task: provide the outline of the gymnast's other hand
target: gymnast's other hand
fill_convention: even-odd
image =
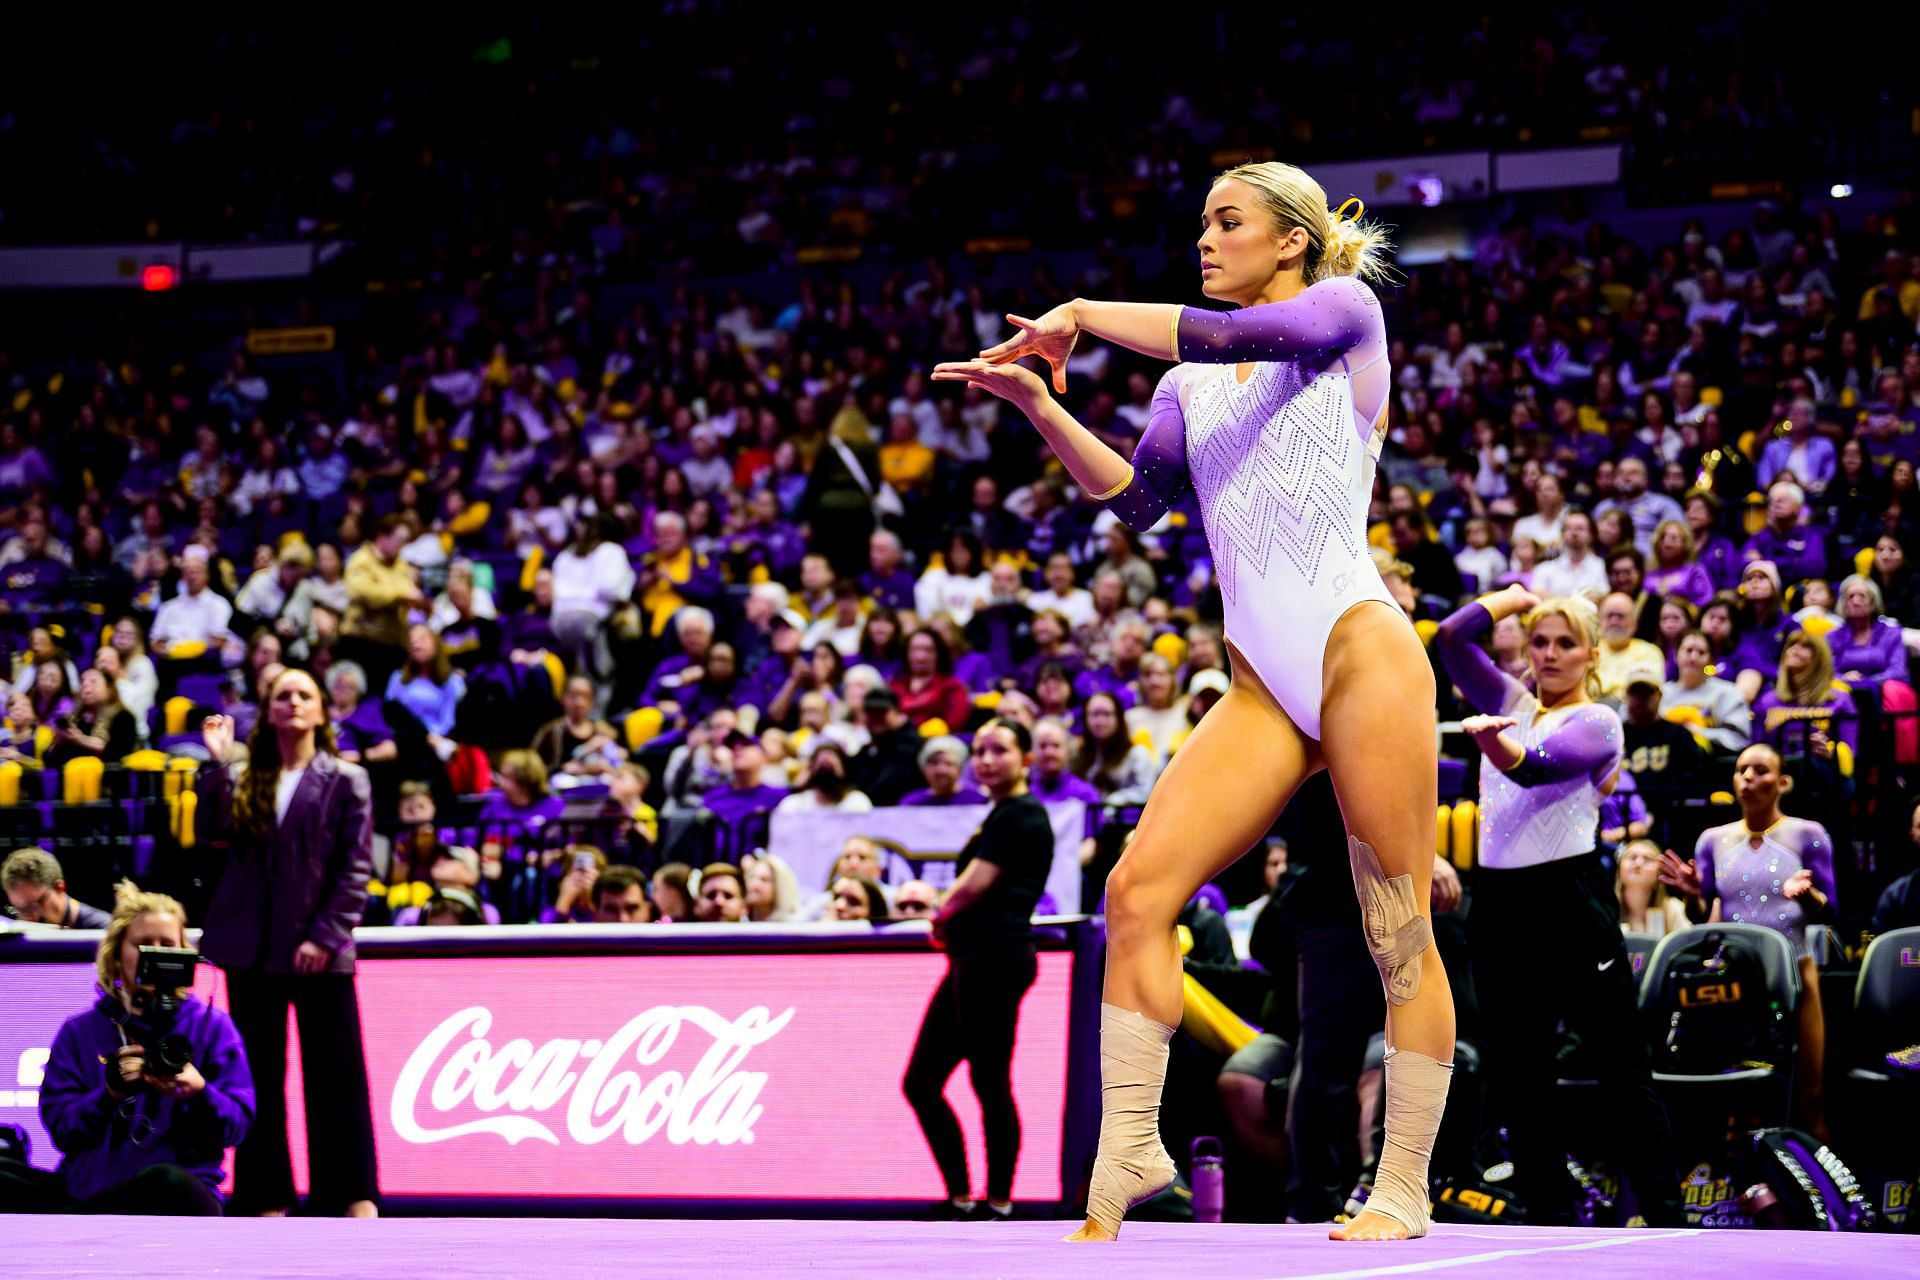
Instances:
[[[1686,898],[1698,900],[1702,897],[1703,885],[1697,865],[1693,860],[1681,860],[1672,849],[1663,851],[1659,876],[1661,882],[1668,887],[1677,891]]]
[[[1461,730],[1479,741],[1497,736],[1504,730],[1515,727],[1517,721],[1511,717],[1487,715],[1475,715],[1464,719],[1460,722]]]
[[[1489,612],[1496,622],[1508,616],[1522,615],[1540,604],[1540,598],[1520,584],[1514,583],[1497,592],[1481,597],[1480,602]]]
[[[1037,356],[1047,361],[1052,370],[1052,380],[1055,392],[1063,395],[1066,390],[1066,367],[1080,331],[1080,324],[1072,301],[1049,310],[1035,321],[1008,313],[1006,319],[1022,331],[998,345],[981,351],[979,359],[995,365],[1012,363],[1029,356]]]
[[[1014,405],[1030,416],[1048,399],[1047,386],[1034,371],[1014,363],[996,364],[981,360],[942,363],[935,366],[931,378],[936,381],[962,381],[971,386],[978,387]],[[1056,383],[1063,382],[1063,372],[1056,368]]]

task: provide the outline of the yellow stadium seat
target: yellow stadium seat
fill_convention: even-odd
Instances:
[[[1724,391],[1715,385],[1699,388],[1699,397],[1702,404],[1708,407],[1719,408],[1724,402]]]
[[[664,728],[664,717],[658,708],[649,706],[637,709],[626,717],[623,727],[628,751],[634,751],[657,736]]]
[[[21,782],[24,770],[20,763],[13,761],[0,762],[0,807],[12,807],[20,802]]]
[[[81,756],[68,761],[61,771],[62,801],[68,805],[94,803],[100,800],[105,763],[99,757]]]
[[[1460,870],[1469,870],[1477,863],[1478,813],[1476,802],[1464,799],[1454,804],[1451,819],[1453,828],[1450,843],[1450,856],[1455,867]]]
[[[197,842],[197,833],[195,828],[197,807],[197,794],[189,789],[168,800],[170,832],[182,849],[193,848]]]
[[[1437,807],[1436,855],[1451,860],[1451,842],[1452,828],[1451,821],[1452,807],[1443,803]]]
[[[544,547],[536,545],[523,564],[519,581],[520,591],[531,594],[538,573],[544,562]]]
[[[194,706],[192,699],[177,695],[166,701],[163,707],[163,731],[169,736],[176,736],[185,733],[187,716]]]
[[[1167,632],[1157,637],[1153,642],[1152,651],[1177,669],[1185,663],[1188,655],[1188,644],[1184,637],[1174,632]]]
[[[120,763],[129,770],[143,772],[157,772],[167,767],[168,759],[166,753],[150,748],[134,752],[123,759]]]
[[[1860,549],[1855,555],[1853,561],[1855,573],[1863,576],[1870,575],[1874,561],[1874,549],[1871,545]]]
[[[976,708],[989,712],[996,710],[1002,699],[1002,693],[996,689],[973,695],[972,702]]]
[[[1748,458],[1754,457],[1754,446],[1756,442],[1757,435],[1755,431],[1749,430],[1744,432],[1738,437],[1737,446],[1740,452]]]
[[[946,735],[952,732],[945,720],[939,717],[931,717],[919,727],[919,733],[921,737],[929,739]]]
[[[163,794],[167,797],[174,797],[186,792],[191,791],[197,774],[198,762],[191,757],[175,756],[168,759],[166,766],[166,774],[163,784]]]
[[[208,651],[208,646],[202,641],[182,641],[169,647],[164,655],[171,660],[189,660],[204,656]]]
[[[555,700],[563,698],[567,676],[564,664],[558,656],[549,652],[544,654],[540,662],[547,671],[551,679]]]
[[[1416,631],[1424,646],[1430,646],[1439,628],[1438,622],[1430,619],[1419,619],[1414,623]]]
[[[1133,744],[1144,748],[1150,751],[1155,751],[1155,747],[1151,733],[1144,728],[1137,730],[1130,736],[1130,740]]]

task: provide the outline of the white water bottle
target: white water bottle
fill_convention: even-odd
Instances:
[[[1217,1138],[1204,1136],[1194,1139],[1191,1149],[1190,1178],[1194,1222],[1219,1224],[1224,1218],[1224,1167],[1222,1146]]]

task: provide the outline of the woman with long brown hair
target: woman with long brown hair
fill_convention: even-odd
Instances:
[[[249,738],[246,761],[227,763],[234,744],[233,723],[225,716],[208,716],[201,733],[212,762],[197,783],[200,832],[205,843],[224,850],[224,866],[206,917],[201,952],[226,972],[231,1010],[258,1085],[256,1119],[236,1158],[234,1211],[280,1217],[294,1202],[284,1097],[288,1006],[298,1019],[308,1131],[327,1135],[310,1146],[311,1200],[325,1211],[376,1217],[377,1179],[370,1100],[354,976],[356,954],[353,933],[364,912],[371,870],[372,804],[368,775],[363,768],[339,759],[321,688],[308,671],[284,670],[268,685],[265,711]]]

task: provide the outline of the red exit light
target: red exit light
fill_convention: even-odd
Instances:
[[[143,289],[150,292],[168,291],[174,288],[178,282],[178,274],[173,266],[165,264],[156,264],[145,267],[142,272],[141,280]]]

